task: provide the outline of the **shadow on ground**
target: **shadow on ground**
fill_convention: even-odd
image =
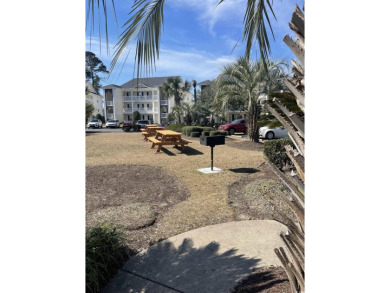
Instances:
[[[248,258],[238,254],[236,249],[232,249],[225,251],[219,251],[220,245],[214,241],[205,246],[200,248],[194,248],[193,241],[187,238],[178,246],[169,241],[163,241],[150,248],[145,254],[132,257],[102,292],[106,293],[137,292],[154,292],[158,293],[169,292],[212,292],[214,293],[231,291],[237,283],[252,272],[257,266],[261,259]]]
[[[231,171],[235,173],[249,173],[247,174],[259,172],[259,170],[254,168],[236,168],[234,169],[229,169],[229,171]]]
[[[199,155],[203,155],[204,153],[197,150],[191,147],[186,146],[185,149],[185,151],[178,154],[176,154],[172,152],[168,149],[164,147],[161,148],[161,152],[170,156],[174,156],[183,154],[189,156]],[[175,145],[174,149],[181,151],[181,147],[176,147]]]
[[[257,292],[278,293],[283,292],[287,293],[291,292],[289,283],[287,275],[282,267],[270,267],[268,268],[263,268],[254,272],[247,278],[240,283],[231,293],[253,293]]]

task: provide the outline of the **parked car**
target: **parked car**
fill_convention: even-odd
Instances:
[[[139,127],[141,128],[145,128],[146,125],[151,124],[152,124],[150,120],[138,120],[136,124],[137,125],[141,126]]]
[[[247,131],[246,120],[244,119],[237,119],[228,124],[224,124],[219,126],[217,130],[228,131],[229,134],[232,135],[236,132],[241,132],[246,133]]]
[[[133,125],[132,121],[124,121],[122,125],[122,128],[132,128],[133,126]]]
[[[272,139],[275,138],[283,138],[288,136],[288,130],[282,127],[270,128],[267,126],[264,127],[261,127],[259,130],[259,134],[260,138]]]
[[[89,128],[93,127],[96,128],[102,128],[102,121],[99,119],[94,119],[90,121],[89,120],[88,127]]]
[[[106,124],[106,128],[112,128],[112,127],[116,128],[120,127],[120,123],[119,120],[108,120]]]

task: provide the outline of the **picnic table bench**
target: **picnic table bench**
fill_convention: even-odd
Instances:
[[[164,128],[156,126],[149,126],[146,130],[141,132],[144,137],[144,141],[147,141],[147,138],[151,136],[155,136],[156,135],[158,130],[163,130]]]
[[[185,149],[185,145],[189,145],[187,144],[192,142],[190,142],[181,138],[181,133],[169,130],[157,130],[156,132],[156,136],[154,137],[150,137],[146,138],[151,142],[152,142],[152,146],[151,149],[153,149],[157,144],[158,148],[156,154],[160,153],[162,146],[167,145],[173,145],[178,146],[180,145],[183,152]]]

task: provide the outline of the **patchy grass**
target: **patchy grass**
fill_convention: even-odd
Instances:
[[[151,143],[142,141],[141,133],[104,133],[86,137],[87,193],[87,217],[99,219],[105,218],[97,211],[105,208],[119,206],[131,202],[139,202],[146,193],[150,196],[144,201],[151,203],[158,198],[159,194],[173,194],[178,187],[188,192],[157,217],[158,221],[152,226],[140,231],[132,231],[127,234],[128,239],[153,242],[193,229],[209,225],[231,221],[235,219],[233,210],[228,201],[228,187],[248,175],[230,171],[228,169],[257,168],[264,160],[263,154],[257,150],[251,150],[232,147],[229,144],[215,147],[214,152],[214,166],[223,169],[222,173],[208,175],[201,173],[195,169],[210,166],[210,148],[199,144],[199,139],[186,138],[192,142],[186,152],[182,152],[178,149],[170,146],[163,149],[161,154],[156,155],[155,150],[150,149]],[[166,176],[155,175],[141,179],[129,166],[153,168]],[[115,172],[115,166],[123,166],[128,172]],[[161,201],[152,211],[160,210],[167,201]],[[164,177],[176,179],[169,181],[164,181]],[[110,214],[116,214],[110,209]],[[92,174],[101,174],[93,177]]]

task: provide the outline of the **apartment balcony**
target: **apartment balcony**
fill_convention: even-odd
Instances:
[[[168,113],[161,113],[161,118],[163,119],[168,117]]]
[[[142,107],[138,108],[135,108],[135,111],[136,109],[139,113],[144,114],[152,114],[157,113],[157,111],[153,111],[153,108],[151,107],[140,108]]]
[[[158,95],[151,95],[147,96],[123,96],[123,102],[132,102],[153,101],[158,101],[159,98]]]
[[[168,105],[168,100],[161,100],[160,106],[161,105]]]
[[[112,114],[107,114],[107,120],[112,119],[114,119],[114,115]]]
[[[133,112],[133,108],[124,108],[123,110],[124,114],[131,114]]]
[[[106,101],[106,106],[113,106],[113,101]]]

